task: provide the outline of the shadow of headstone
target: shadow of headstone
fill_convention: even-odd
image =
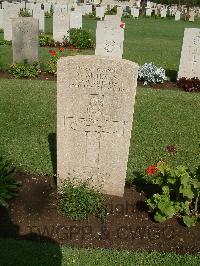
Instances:
[[[49,148],[51,156],[51,160],[53,169],[53,174],[56,174],[57,170],[57,155],[56,150],[57,152],[56,145],[56,133],[50,133],[48,136]]]
[[[47,265],[60,266],[62,263],[62,253],[59,244],[48,236],[44,236],[34,233],[30,229],[30,233],[24,235],[20,234],[20,229],[19,225],[14,224],[10,218],[9,211],[10,210],[0,206],[0,265],[36,265],[34,266],[42,265],[40,266]],[[19,239],[21,241],[15,241]],[[26,217],[23,218],[26,219]]]

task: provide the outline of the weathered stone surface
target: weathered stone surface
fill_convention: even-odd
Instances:
[[[67,32],[69,29],[70,25],[70,21],[69,14],[65,12],[57,12],[53,14],[53,38],[54,40],[59,42],[63,42],[64,36],[67,36]]]
[[[0,29],[3,29],[4,25],[3,27],[3,9],[0,9]]]
[[[130,61],[106,57],[92,56],[69,56],[61,58],[58,62],[57,81],[57,165],[58,187],[61,187],[64,180],[68,178],[77,178],[80,180],[89,180],[91,185],[100,188],[104,193],[123,197],[131,133],[137,80],[138,65]]]
[[[177,11],[175,15],[175,21],[179,21],[181,17],[181,12],[179,11]]]
[[[19,17],[21,18],[12,19],[12,34],[13,38],[12,42],[13,54],[13,62],[22,62],[26,59],[29,63],[36,61],[38,61],[38,51],[39,41],[38,37],[39,33],[39,24],[37,19],[33,19],[32,17]]]
[[[195,77],[200,78],[200,29],[194,28],[186,28],[184,34],[182,49],[180,62],[179,69],[178,78],[184,77],[188,78],[192,78]]]
[[[97,23],[96,34],[96,44],[95,55],[108,56],[119,58],[122,58],[123,52],[124,31],[124,29],[120,27],[120,24],[119,20],[110,20],[104,21],[106,20],[102,21],[98,21]]]
[[[151,16],[152,14],[152,9],[150,8],[146,8],[146,16]]]

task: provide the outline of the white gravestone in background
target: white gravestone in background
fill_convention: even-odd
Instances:
[[[0,29],[3,29],[4,25],[3,27],[3,9],[0,9]]]
[[[179,68],[178,79],[182,77],[189,78],[193,78],[195,77],[200,79],[200,29],[194,28],[186,28],[184,34],[182,49],[180,63]]]
[[[91,186],[101,189],[102,193],[119,196],[123,196],[124,190],[128,157],[132,126],[135,99],[137,82],[138,65],[128,60],[90,55],[91,56],[70,56],[61,58],[58,62],[57,81],[57,166],[58,190],[62,187],[63,182],[67,179],[76,179],[82,182],[87,180]]]
[[[180,21],[181,16],[181,12],[179,11],[177,11],[175,15],[175,21]]]
[[[99,6],[101,7],[96,7],[96,17],[101,19],[102,20],[104,18],[105,8],[104,6]]]
[[[45,30],[45,17],[44,10],[40,9],[42,8],[37,7],[33,9],[33,18],[38,19],[39,21],[39,31],[44,32]]]
[[[146,16],[151,16],[152,12],[152,9],[151,8],[147,8],[146,11]]]
[[[68,13],[62,12],[58,12],[57,10],[57,12],[53,14],[53,38],[54,40],[59,42],[63,42],[64,37],[67,36],[67,31],[69,30],[70,24],[70,19]]]
[[[134,18],[138,18],[139,16],[139,9],[134,7],[132,8],[131,9],[131,14],[133,17]]]
[[[70,14],[70,28],[75,28],[79,29],[82,28],[82,13],[80,12],[75,11],[71,11]]]
[[[161,12],[161,18],[166,18],[167,12],[167,10],[166,9],[162,9]]]
[[[120,24],[118,21],[99,21],[97,22],[96,35],[96,44],[95,55],[107,56],[119,58],[122,58],[123,52],[124,31],[124,29],[120,27],[121,22]]]
[[[12,18],[17,18],[18,16],[18,9],[9,7],[10,8],[4,9],[3,10],[3,18],[4,34],[4,40],[11,41],[12,39]]]

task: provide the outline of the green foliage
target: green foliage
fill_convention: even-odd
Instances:
[[[200,212],[198,212],[198,207],[200,192],[200,168],[197,169],[195,174],[190,173],[186,167],[180,165],[174,168],[170,168],[168,164],[162,161],[158,162],[154,172],[150,172],[150,166],[147,170],[147,173],[149,173],[149,176],[144,178],[146,181],[155,185],[159,187],[161,192],[154,194],[151,198],[147,200],[148,205],[155,211],[154,218],[156,222],[162,222],[174,216],[181,217],[183,218],[183,222],[189,227],[195,225],[197,221],[200,216]]]
[[[10,73],[16,78],[24,78],[37,77],[40,72],[41,72],[40,69],[38,62],[36,62],[32,64],[28,64],[26,60],[25,59],[24,63],[15,63],[10,66],[9,73]]]
[[[64,49],[65,48],[61,47],[57,50],[49,50],[50,56],[51,54],[51,58],[47,63],[47,72],[51,74],[56,75],[57,73],[57,63],[58,59],[62,56],[64,56]]]
[[[105,15],[116,15],[117,13],[117,6],[115,6],[109,10],[108,9],[105,13]]]
[[[0,33],[4,33],[4,32],[3,28],[0,28]]]
[[[54,41],[52,37],[52,36],[42,33],[39,35],[39,43],[41,47],[46,46],[54,46]]]
[[[4,40],[0,40],[0,45],[12,45],[12,41]]]
[[[8,207],[8,200],[9,200],[15,196],[17,195],[18,186],[20,185],[20,182],[15,179],[13,175],[13,173],[14,169],[9,161],[5,161],[1,156],[0,159],[0,206]]]
[[[66,40],[69,44],[74,46],[79,49],[83,49],[92,48],[94,45],[94,38],[88,30],[81,29],[77,29],[73,28],[68,31],[68,37],[66,37]]]
[[[63,184],[63,187],[60,195],[59,196],[58,208],[61,213],[64,214],[73,219],[78,220],[84,219],[88,217],[88,215],[94,215],[103,218],[105,213],[105,200],[103,195],[96,189],[92,187],[89,187],[88,182],[84,182],[82,183],[75,180],[72,181],[68,180]]]
[[[45,13],[45,17],[49,18],[53,17],[53,13],[51,12],[46,11]]]
[[[31,17],[31,16],[30,12],[26,9],[20,9],[19,16],[22,17]]]

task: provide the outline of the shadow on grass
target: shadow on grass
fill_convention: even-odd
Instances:
[[[56,140],[56,133],[50,133],[48,136],[49,148],[51,156],[51,160],[53,169],[53,174],[56,175],[57,171],[57,155]]]
[[[1,265],[49,265],[60,266],[62,263],[62,254],[61,249],[58,243],[49,236],[40,234],[37,227],[27,225],[28,230],[29,234],[21,234],[19,225],[15,224],[11,221],[8,209],[0,206],[0,257]],[[23,218],[26,219],[26,217]]]
[[[175,82],[176,82],[178,72],[174,70],[166,70],[166,76],[170,78],[170,81]]]

